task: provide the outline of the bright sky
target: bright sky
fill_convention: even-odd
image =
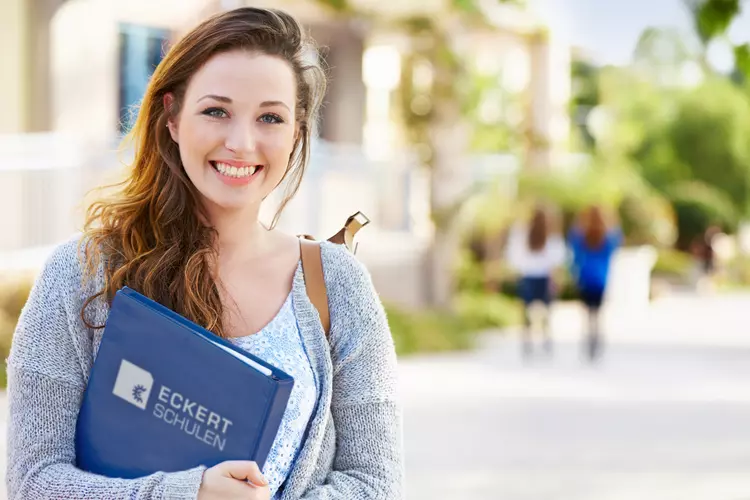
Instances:
[[[692,29],[692,20],[688,11],[680,0],[527,0],[528,4],[553,30],[562,34],[574,45],[582,48],[594,57],[597,62],[608,64],[626,64],[630,59],[638,38],[644,29],[651,26],[658,27],[676,27],[690,33]],[[748,3],[742,16],[730,30],[730,38],[736,43],[750,41],[750,3]],[[719,65],[725,64],[730,55],[718,45],[710,54],[712,60],[716,60]]]

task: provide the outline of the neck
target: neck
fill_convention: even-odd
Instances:
[[[268,241],[268,232],[261,224],[258,217],[259,207],[249,207],[244,210],[231,211],[213,207],[209,212],[211,223],[218,233],[217,243],[220,261],[229,262],[255,256],[263,253]]]

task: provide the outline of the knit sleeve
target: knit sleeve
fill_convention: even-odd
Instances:
[[[375,290],[370,276],[362,264],[345,248],[325,245],[323,255],[324,270],[331,316],[331,331],[330,336],[333,366],[333,396],[331,408],[336,434],[336,448],[333,466],[323,485],[308,492],[303,499],[392,500],[401,498],[403,474],[402,425],[401,409],[397,401],[396,353],[383,306]]]
[[[85,498],[190,499],[197,497],[204,467],[176,473],[159,473],[133,480],[104,477],[79,470],[75,465],[75,430],[78,413],[85,389],[84,360],[86,344],[82,339],[86,334],[78,318],[80,289],[79,270],[75,245],[69,243],[58,248],[47,261],[37,279],[17,324],[8,363],[8,399],[9,403],[6,484],[9,499],[81,499]]]

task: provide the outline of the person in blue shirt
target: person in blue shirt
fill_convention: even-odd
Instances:
[[[572,275],[582,300],[587,308],[589,320],[589,326],[587,340],[587,354],[592,361],[599,357],[601,350],[601,335],[599,314],[610,275],[611,261],[615,252],[620,246],[622,237],[619,228],[609,227],[602,209],[597,206],[590,206],[582,212],[577,225],[569,233],[569,243],[572,254]]]

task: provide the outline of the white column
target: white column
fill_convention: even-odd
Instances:
[[[1,0],[0,5],[0,62],[2,68],[3,76],[0,80],[0,93],[3,97],[3,111],[0,115],[0,133],[16,133],[25,131],[27,126],[28,78],[27,68],[28,50],[27,16],[29,3],[33,0]]]

